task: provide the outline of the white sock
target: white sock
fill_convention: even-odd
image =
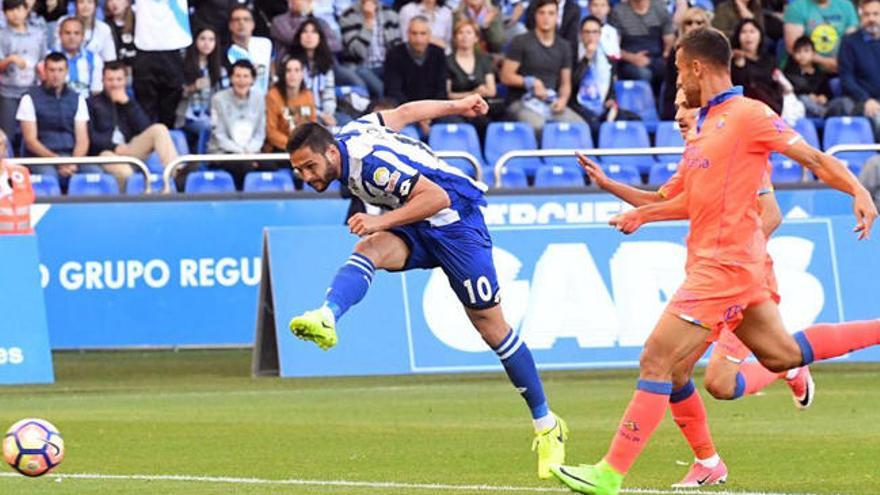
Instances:
[[[717,453],[710,458],[704,459],[696,459],[696,462],[707,468],[711,469],[716,467],[720,461],[720,457]]]
[[[545,431],[552,428],[556,426],[556,417],[551,413],[542,417],[533,420],[535,429],[536,432],[540,432]]]

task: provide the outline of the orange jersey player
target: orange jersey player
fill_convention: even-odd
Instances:
[[[758,392],[779,378],[784,378],[792,391],[796,408],[808,408],[814,397],[814,383],[807,367],[801,367],[782,373],[771,372],[756,362],[744,362],[750,352],[730,330],[724,330],[711,354],[703,384],[714,398],[724,400],[732,400]],[[691,356],[677,365],[673,373],[673,389],[670,399],[670,408],[673,418],[688,442],[696,459],[682,480],[672,486],[678,488],[690,488],[725,483],[728,477],[727,467],[718,454],[709,429],[706,410],[700,395],[696,392],[692,377],[695,365],[711,343],[708,342]],[[642,190],[613,180],[607,177],[598,165],[583,155],[579,155],[579,160],[594,184],[635,206],[669,200],[683,193],[685,167],[678,168],[673,176],[655,192]],[[764,174],[758,197],[763,232],[768,238],[781,222],[781,213],[775,199],[769,174]],[[696,124],[698,110],[688,107],[683,91],[679,91],[676,97],[676,120],[685,141],[689,138]],[[766,260],[769,287],[776,293],[776,281],[772,266],[772,260],[768,254]]]
[[[632,233],[644,223],[665,220],[690,219],[687,276],[648,338],[640,360],[640,376],[632,398],[606,455],[597,465],[559,466],[551,470],[564,484],[581,493],[604,495],[619,494],[623,479],[652,436],[669,406],[673,374],[677,364],[691,356],[708,340],[716,340],[723,329],[733,330],[766,368],[777,373],[880,343],[880,320],[815,325],[792,336],[785,330],[767,273],[766,242],[755,195],[769,166],[769,154],[777,151],[802,164],[829,185],[853,196],[859,239],[866,238],[878,213],[868,192],[839,161],[809,146],[764,104],[742,96],[742,88],[732,86],[730,74],[731,47],[726,37],[715,29],[699,29],[683,36],[677,49],[678,85],[682,88],[689,105],[700,108],[695,135],[691,137],[681,164],[684,169],[683,193],[668,201],[645,205],[614,217],[610,223],[625,233]]]

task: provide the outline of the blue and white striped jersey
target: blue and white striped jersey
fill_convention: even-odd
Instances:
[[[342,172],[340,180],[346,184],[353,194],[369,204],[387,209],[395,209],[403,206],[421,175],[425,176],[448,193],[452,205],[426,220],[436,227],[453,223],[485,203],[483,195],[487,188],[484,184],[475,181],[456,168],[450,166],[434,155],[428,146],[421,142],[385,127],[379,114],[373,113],[345,125],[337,134],[336,138],[342,157]]]

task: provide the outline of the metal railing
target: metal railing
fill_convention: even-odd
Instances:
[[[619,155],[636,156],[672,154],[682,154],[684,151],[684,147],[654,147],[650,148],[618,148],[596,149],[552,149],[530,150],[517,150],[504,153],[496,162],[493,169],[494,173],[494,187],[501,187],[501,179],[502,171],[507,162],[513,159],[519,158],[538,157],[574,157],[576,152],[589,156],[604,156]]]
[[[136,166],[144,176],[144,181],[145,193],[151,192],[150,176],[151,174],[150,170],[144,162],[138,158],[119,155],[112,156],[66,157],[54,157],[12,158],[8,159],[9,162],[23,166],[34,165],[41,165],[58,166],[70,164],[81,165],[93,164],[97,165],[120,164],[128,164]]]
[[[290,156],[286,153],[255,153],[253,154],[216,154],[194,155],[183,155],[170,162],[165,168],[163,174],[163,190],[166,194],[171,192],[171,181],[178,169],[184,165],[191,163],[206,162],[235,162],[258,161],[288,161]]]
[[[286,153],[257,153],[253,154],[216,154],[194,155],[183,155],[172,161],[167,165],[163,173],[163,191],[170,194],[171,188],[171,182],[177,170],[188,163],[209,162],[247,162],[288,161],[290,156]],[[467,160],[472,164],[476,173],[477,180],[482,180],[482,171],[478,159],[471,154],[465,152],[455,151],[434,152],[440,158],[459,158]]]
[[[880,143],[876,143],[874,144],[842,144],[833,146],[826,151],[829,155],[834,155],[838,153],[844,152],[857,151],[880,151]]]
[[[510,160],[518,158],[541,157],[574,157],[576,152],[589,156],[608,156],[612,155],[641,156],[650,155],[681,154],[685,151],[683,147],[652,147],[650,148],[619,148],[597,149],[557,149],[523,150],[510,151],[502,155],[495,164],[493,168],[494,176],[494,187],[501,187],[501,176],[503,168]],[[880,152],[880,143],[873,144],[844,144],[836,145],[828,149],[826,153],[833,156],[839,153],[857,151],[875,151]],[[804,169],[804,181],[808,176],[808,171]]]

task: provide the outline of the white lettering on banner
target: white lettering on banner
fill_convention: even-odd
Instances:
[[[255,286],[259,284],[261,276],[261,257],[244,258],[240,258],[225,257],[217,259],[212,258],[180,259],[180,287],[213,287],[217,285],[225,287],[231,287],[242,283],[248,286]]]
[[[618,343],[622,346],[641,346],[647,337],[647,332],[652,329],[667,304],[684,280],[684,267],[687,255],[685,246],[673,242],[657,241],[645,241],[641,242],[622,242],[610,259],[611,281],[617,313],[620,321]]]
[[[569,337],[575,338],[581,347],[612,347],[615,343],[619,324],[613,300],[607,290],[587,245],[583,243],[549,244],[535,266],[528,306],[521,330],[522,337],[530,347],[537,349],[551,349],[558,338]]]
[[[19,365],[23,363],[25,359],[24,354],[21,348],[17,347],[13,347],[7,348],[0,347],[0,365]]]
[[[781,296],[780,311],[787,330],[793,333],[804,329],[814,323],[825,304],[825,293],[821,282],[813,275],[807,271],[812,259],[815,247],[812,241],[801,238],[789,236],[772,238],[768,244],[768,250],[774,261],[774,270],[777,276]]]
[[[117,290],[125,288],[132,289],[138,287],[138,281],[142,279],[144,284],[152,288],[161,288],[165,286],[170,278],[170,269],[167,263],[158,259],[152,259],[145,263],[139,260],[124,260],[86,261],[82,263],[71,261],[64,263],[61,267],[59,273],[59,279],[63,288],[70,291],[83,289],[90,290]]]
[[[617,214],[632,207],[618,201],[574,202],[563,202],[549,201],[539,204],[529,202],[523,203],[493,203],[481,208],[487,225],[541,225],[553,223],[580,224],[593,223],[604,223]]]
[[[520,332],[525,342],[533,349],[550,349],[562,338],[574,338],[582,348],[642,346],[668,302],[683,281],[686,250],[682,244],[664,241],[622,242],[609,259],[611,293],[604,281],[586,243],[548,244],[536,263],[531,282],[517,278],[524,265],[514,254],[496,246],[493,252],[502,298],[502,305],[507,321]],[[824,287],[816,276],[808,272],[815,246],[811,240],[797,237],[786,236],[771,239],[767,248],[776,262],[775,269],[782,298],[780,308],[787,330],[794,332],[813,324],[825,305]],[[489,350],[470,323],[441,269],[434,269],[424,290],[422,305],[426,323],[436,338],[451,348],[466,352],[483,352]]]
[[[41,280],[41,286],[44,290],[47,287],[50,281],[50,273],[48,269],[43,263],[39,264],[39,268]]]

